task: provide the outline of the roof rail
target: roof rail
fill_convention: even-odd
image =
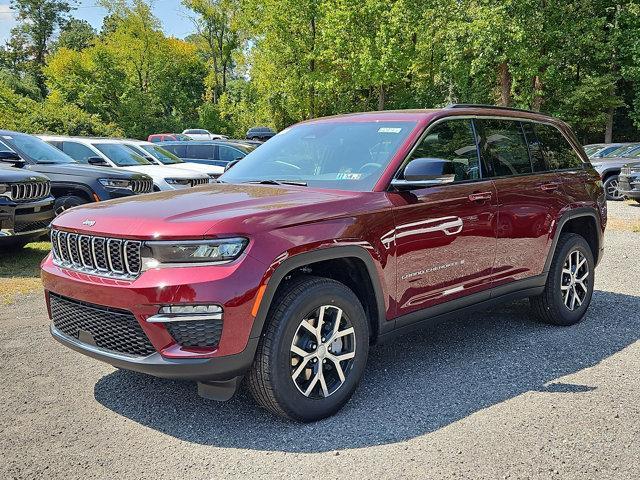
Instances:
[[[521,109],[517,108],[484,104],[450,104],[445,107],[446,108],[488,108],[501,110],[522,112],[531,113],[548,116],[548,115],[543,113],[525,109]]]

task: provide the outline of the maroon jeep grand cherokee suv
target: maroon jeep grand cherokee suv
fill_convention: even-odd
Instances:
[[[308,121],[284,130],[221,176],[219,184],[175,192],[163,192],[72,209],[57,218],[52,231],[53,251],[41,266],[53,336],[68,347],[118,367],[163,377],[195,380],[203,397],[229,399],[243,378],[258,404],[278,414],[306,422],[332,415],[348,401],[363,374],[370,345],[407,330],[494,303],[528,297],[539,320],[557,325],[572,325],[584,316],[593,292],[595,267],[602,255],[606,207],[601,181],[569,127],[553,118],[527,111],[457,105],[437,110],[395,111],[347,115]]]

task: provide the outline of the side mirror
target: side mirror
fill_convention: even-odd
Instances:
[[[98,166],[109,166],[108,162],[101,157],[97,156],[93,156],[95,157],[91,157],[87,158],[87,163],[91,165]]]
[[[0,151],[0,162],[4,163],[8,163],[14,166],[19,167],[23,166],[25,163],[23,159],[19,155],[14,152],[6,151]]]
[[[239,158],[237,158],[227,163],[224,168],[224,172],[225,172],[231,168],[236,164],[243,158],[241,157]]]
[[[393,179],[390,185],[399,190],[406,190],[417,189],[451,183],[455,180],[455,170],[453,162],[448,160],[436,158],[418,158],[409,162],[404,170],[404,179]]]

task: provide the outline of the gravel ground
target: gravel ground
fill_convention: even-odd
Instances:
[[[117,370],[64,348],[49,337],[42,295],[23,296],[10,308],[0,308],[1,360],[0,401],[5,410],[0,420],[0,478],[221,478],[225,477],[332,478],[437,478],[500,479],[504,478],[623,479],[640,477],[640,286],[640,234],[626,231],[607,232],[607,252],[597,272],[596,291],[585,321],[569,329],[541,325],[530,321],[527,302],[513,303],[400,338],[393,343],[373,348],[363,384],[347,407],[332,419],[308,425],[293,424],[258,410],[244,393],[223,404],[198,398],[193,384],[168,381]],[[640,208],[615,203],[609,215],[632,208],[632,215],[640,215]]]

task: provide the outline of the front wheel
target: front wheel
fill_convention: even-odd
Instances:
[[[544,291],[540,296],[530,297],[530,302],[536,317],[546,323],[564,326],[575,324],[583,318],[590,303],[593,294],[595,262],[589,245],[583,237],[572,233],[560,235],[548,275]]]
[[[304,277],[296,281],[275,299],[270,311],[265,333],[259,343],[254,363],[248,377],[249,390],[259,405],[277,414],[294,420],[306,422],[316,421],[334,414],[347,402],[355,390],[365,368],[369,346],[369,332],[368,323],[363,307],[355,294],[342,283],[329,279],[314,277]]]

